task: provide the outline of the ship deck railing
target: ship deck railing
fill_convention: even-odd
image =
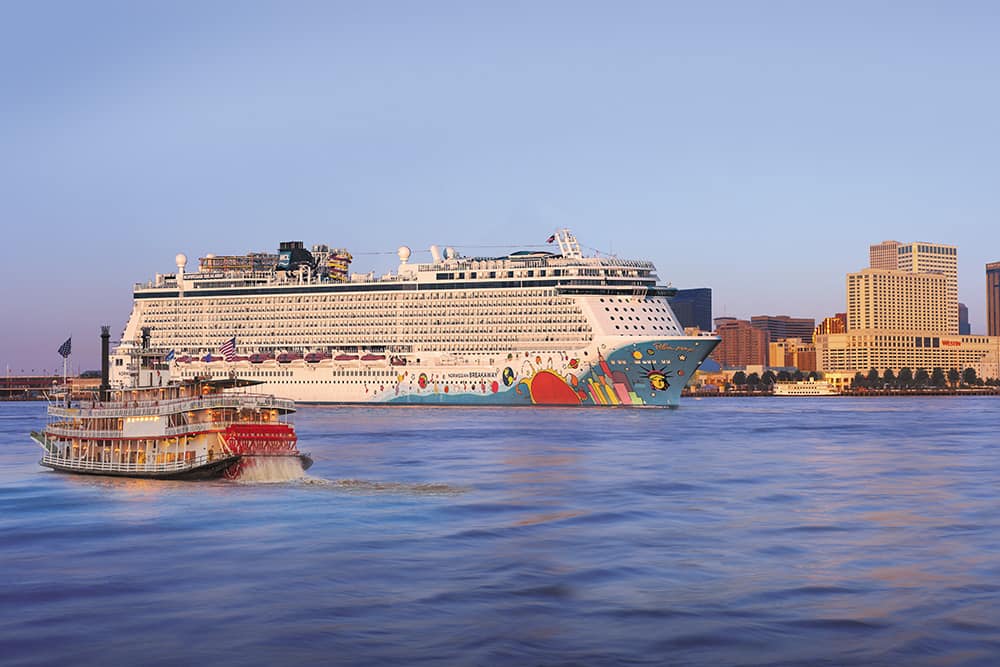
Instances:
[[[220,459],[220,457],[211,457],[204,455],[193,458],[161,463],[136,463],[124,462],[96,461],[85,459],[64,457],[46,453],[41,460],[41,464],[67,469],[95,472],[126,473],[165,473],[185,471]]]
[[[55,436],[87,439],[91,440],[100,439],[124,439],[137,440],[154,439],[164,437],[174,437],[187,434],[193,434],[208,431],[222,431],[229,425],[234,423],[256,425],[272,425],[279,422],[245,422],[226,421],[224,422],[199,422],[165,428],[163,432],[155,435],[125,435],[121,429],[88,429],[81,425],[75,425],[70,422],[50,422],[46,427],[45,432],[50,435]]]
[[[584,257],[566,257],[555,255],[540,256],[511,256],[488,258],[462,257],[437,263],[421,263],[416,265],[419,272],[429,272],[443,270],[505,270],[513,268],[554,267],[579,267],[583,268],[608,267],[655,270],[653,263],[645,260],[633,260],[610,256]],[[415,276],[390,273],[377,277],[372,273],[351,275],[351,280],[344,282],[330,280],[319,275],[297,276],[283,280],[276,274],[270,271],[251,271],[243,270],[221,271],[214,270],[184,274],[184,278],[195,290],[202,288],[268,286],[288,286],[330,284],[365,284],[381,282],[399,282],[415,280]],[[177,274],[163,274],[156,279],[132,284],[134,292],[161,289],[178,289]]]
[[[76,401],[69,407],[53,405],[49,407],[49,415],[57,417],[86,418],[139,416],[159,416],[204,409],[217,408],[275,409],[285,412],[294,412],[294,401],[261,395],[236,393],[202,397],[144,401],[117,402],[113,405],[107,402],[91,401]]]

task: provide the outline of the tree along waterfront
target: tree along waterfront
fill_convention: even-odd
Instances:
[[[896,372],[892,369],[886,369],[880,373],[877,369],[870,369],[867,373],[857,372],[850,387],[842,391],[842,395],[863,396],[944,395],[1000,395],[1000,380],[993,378],[979,378],[974,368],[967,368],[961,371],[955,368],[945,369],[937,367],[930,370],[923,368],[903,368]],[[783,370],[776,373],[768,370],[761,374],[738,371],[732,375],[732,382],[720,387],[720,391],[706,392],[685,390],[685,395],[709,396],[772,396],[774,382],[782,382],[820,379],[822,375],[814,371],[805,375],[801,370],[794,373]]]
[[[880,374],[877,369],[870,369],[867,374],[856,373],[852,383],[852,389],[885,390],[964,389],[1000,387],[1000,380],[993,378],[983,379],[978,377],[976,371],[971,367],[960,371],[956,368],[944,369],[936,366],[929,372],[924,368],[918,368],[915,372],[909,368],[901,368],[898,375],[891,369],[886,369]]]

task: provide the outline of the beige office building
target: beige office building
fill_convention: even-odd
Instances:
[[[941,274],[924,274],[895,270],[865,269],[847,276],[847,331],[877,329],[934,331],[940,333],[953,333],[950,328],[947,277]],[[956,307],[956,333],[957,329],[957,311]]]
[[[901,244],[897,241],[893,240],[886,240],[881,243],[870,246],[870,268],[877,269],[885,269],[894,270],[898,268],[898,248]]]

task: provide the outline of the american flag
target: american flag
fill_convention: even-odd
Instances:
[[[554,242],[556,240],[556,236],[557,235],[553,234],[547,238],[546,243],[550,244]]]
[[[226,362],[231,362],[236,361],[236,341],[235,336],[221,344],[220,350]]]
[[[71,353],[71,336],[58,348],[58,352],[62,357],[67,358]]]

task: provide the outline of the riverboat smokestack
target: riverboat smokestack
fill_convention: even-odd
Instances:
[[[110,369],[109,354],[110,326],[104,324],[101,328],[101,379],[100,392],[102,401],[107,400],[110,391],[109,374]]]

